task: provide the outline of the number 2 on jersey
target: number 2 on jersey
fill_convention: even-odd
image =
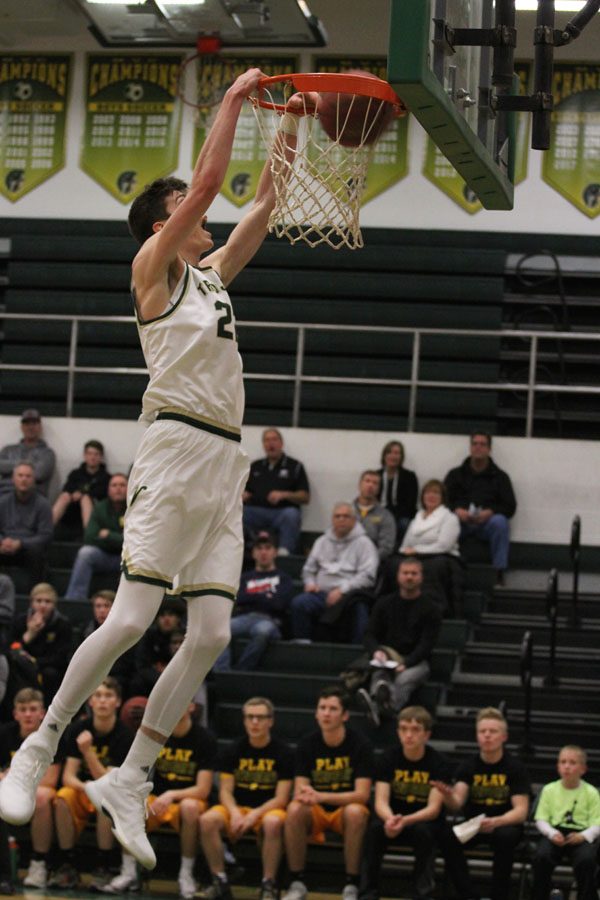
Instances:
[[[232,322],[232,306],[226,302],[218,299],[215,303],[215,309],[224,311],[218,320],[217,335],[220,337],[233,340],[235,339],[235,334],[233,330],[227,330],[226,326]]]

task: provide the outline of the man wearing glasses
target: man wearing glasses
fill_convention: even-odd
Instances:
[[[293,755],[286,744],[271,735],[275,710],[271,701],[262,697],[252,697],[243,706],[245,735],[224,752],[218,768],[220,773],[219,804],[210,809],[200,817],[200,831],[203,850],[212,875],[212,884],[204,896],[210,900],[233,900],[225,869],[223,837],[224,832],[233,843],[251,830],[260,836],[263,868],[260,900],[277,900],[276,878],[283,847],[283,827],[293,779]]]

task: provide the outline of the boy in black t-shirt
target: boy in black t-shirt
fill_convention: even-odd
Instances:
[[[346,695],[337,687],[329,687],[320,691],[316,712],[318,730],[301,739],[297,747],[293,800],[290,804],[285,826],[285,843],[291,882],[283,900],[304,900],[308,890],[303,880],[308,838],[322,843],[328,830],[343,835],[346,881],[343,893],[344,900],[356,900],[358,893],[359,870],[363,840],[369,817],[368,806],[374,769],[373,748],[369,741],[361,734],[345,727],[349,717]]]
[[[207,809],[217,751],[217,742],[213,735],[191,718],[196,706],[192,703],[187,709],[159,754],[154,768],[153,791],[148,798],[147,805],[149,815],[146,825],[148,834],[163,825],[168,825],[180,835],[181,857],[178,879],[179,895],[184,900],[190,900],[198,889],[193,873],[199,838],[199,817]],[[103,888],[103,892],[117,894],[140,890],[140,885],[136,862],[133,857],[123,852],[121,872]]]
[[[452,767],[449,761],[427,743],[431,735],[432,719],[428,711],[420,706],[404,707],[398,718],[398,744],[386,750],[378,762],[375,789],[375,814],[368,831],[363,854],[360,890],[360,900],[376,900],[379,896],[379,879],[381,866],[386,847],[391,842],[409,843],[414,848],[415,858],[413,871],[414,883],[413,898],[423,900],[431,896],[434,885],[434,876],[431,864],[435,851],[436,837],[450,830],[444,818],[442,793],[432,785],[436,781],[446,782],[451,778]],[[447,861],[449,872],[463,898],[468,896],[468,880],[463,863],[462,878],[457,878],[456,858]]]
[[[58,755],[37,788],[35,810],[31,823],[31,833],[32,851],[29,868],[23,883],[25,887],[45,889],[47,885],[47,859],[54,833],[52,807],[60,771],[60,760]],[[32,688],[24,688],[15,695],[13,711],[14,721],[0,727],[0,779],[8,771],[12,757],[27,736],[37,730],[45,714],[44,700],[42,692]]]
[[[523,834],[523,824],[527,817],[529,808],[530,782],[528,773],[523,764],[503,749],[508,736],[506,719],[498,709],[488,707],[479,711],[476,722],[476,729],[479,753],[458,766],[455,775],[456,783],[452,789],[443,783],[436,783],[436,787],[443,793],[446,805],[453,811],[463,810],[466,819],[484,814],[478,833],[464,845],[468,847],[482,841],[488,842],[493,850],[493,865],[491,895],[492,900],[509,900],[510,881],[515,849]]]
[[[74,722],[65,735],[65,763],[62,780],[63,786],[55,797],[55,822],[62,863],[49,881],[49,886],[65,889],[78,887],[80,880],[76,863],[75,844],[89,817],[95,810],[85,791],[86,782],[97,780],[111,768],[119,766],[125,758],[133,739],[133,734],[118,718],[121,696],[120,684],[114,678],[107,676],[88,700],[93,715]],[[96,820],[96,832],[98,848],[98,865],[92,885],[100,890],[109,880],[109,858],[113,843],[111,819],[99,813]]]
[[[293,757],[289,748],[283,741],[271,736],[275,708],[269,699],[254,696],[244,704],[243,712],[246,735],[224,752],[218,766],[220,777],[219,803],[201,816],[200,825],[202,847],[213,877],[213,883],[204,895],[214,900],[232,900],[225,870],[223,838],[224,832],[234,842],[244,834],[252,831],[262,838],[262,853],[263,875],[259,900],[277,900],[276,880],[282,849],[283,826],[293,778]]]

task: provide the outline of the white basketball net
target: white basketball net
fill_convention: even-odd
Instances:
[[[292,244],[302,241],[313,247],[325,242],[335,250],[345,246],[351,249],[360,248],[364,245],[359,223],[359,211],[368,168],[374,144],[368,144],[368,129],[363,133],[361,143],[355,147],[346,147],[328,137],[319,124],[316,116],[305,107],[305,115],[298,117],[297,148],[292,152],[284,153],[285,145],[279,132],[280,114],[276,110],[264,108],[255,104],[254,111],[263,142],[271,161],[271,169],[277,201],[269,219],[269,231],[279,237],[286,236]],[[345,122],[339,121],[337,133],[342,133]],[[266,89],[264,98],[270,102],[274,99]],[[382,101],[372,100],[376,105]]]

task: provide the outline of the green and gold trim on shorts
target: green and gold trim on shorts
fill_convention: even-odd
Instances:
[[[140,582],[158,586],[168,589],[172,589],[172,579],[158,572],[149,570],[145,570],[133,565],[124,558],[121,564],[121,571],[127,580]]]
[[[182,597],[193,597],[211,595],[221,596],[234,601],[237,595],[237,591],[232,586],[219,583],[207,583],[203,584],[178,586],[174,593]]]
[[[210,433],[236,442],[241,442],[241,429],[220,422],[201,415],[194,414],[183,408],[175,407],[164,407],[157,413],[156,420],[171,420],[178,421],[191,426]]]

